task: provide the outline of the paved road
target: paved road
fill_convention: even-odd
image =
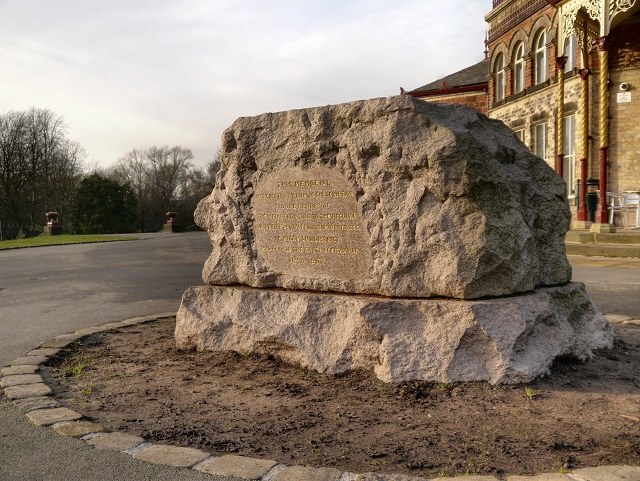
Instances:
[[[585,283],[588,292],[595,303],[604,314],[624,314],[640,318],[640,259],[636,258],[629,259],[575,256],[569,256],[573,269],[573,279]]]
[[[182,292],[187,286],[201,284],[200,274],[203,263],[210,251],[208,237],[203,234],[153,234],[143,241],[103,244],[45,247],[0,252],[0,365],[5,365],[51,337],[86,327],[136,316],[177,310]],[[194,472],[141,463],[127,456],[98,451],[78,440],[61,438],[51,430],[33,427],[8,401],[0,399],[0,481],[34,481],[182,480],[208,480],[217,479]],[[606,313],[627,313],[640,317],[640,260],[606,260],[572,257],[574,280],[583,281],[598,306]]]
[[[153,234],[143,241],[45,247],[0,252],[0,366],[24,354],[38,344],[57,335],[81,328],[136,316],[177,310],[184,287],[203,283],[200,276],[203,263],[211,249],[207,235],[194,233],[181,235]],[[189,470],[182,470],[140,462],[129,457],[93,449],[83,441],[61,438],[50,429],[37,428],[3,398],[0,402],[0,481],[106,481],[179,480],[210,481],[214,478]]]

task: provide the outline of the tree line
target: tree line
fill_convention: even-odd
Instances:
[[[166,220],[166,211],[177,212],[177,220],[186,227],[193,225],[193,214],[198,201],[210,193],[215,183],[215,175],[219,167],[219,152],[202,168],[192,165],[193,155],[191,150],[181,146],[134,149],[124,155],[112,166],[106,169],[94,168],[89,171],[85,169],[86,153],[80,144],[67,138],[67,127],[63,119],[48,109],[33,108],[27,111],[11,111],[0,115],[0,232],[3,239],[37,236],[41,234],[46,221],[46,212],[57,212],[65,233],[110,233],[159,231]]]

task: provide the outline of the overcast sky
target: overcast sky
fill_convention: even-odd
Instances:
[[[238,117],[398,94],[400,86],[410,90],[482,60],[486,27],[483,16],[491,10],[490,0],[124,0],[0,0],[0,112],[47,107],[66,120],[69,138],[78,141],[88,151],[87,163],[108,166],[131,149],[177,144],[192,149],[198,166],[213,158],[223,131]]]

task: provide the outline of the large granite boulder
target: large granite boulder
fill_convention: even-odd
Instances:
[[[224,132],[220,170],[213,193],[201,202],[196,212],[196,222],[208,231],[214,248],[203,270],[204,282],[215,285],[244,285],[404,297],[441,297],[469,299],[526,292],[538,287],[564,284],[570,280],[571,271],[565,255],[564,236],[571,223],[564,181],[543,161],[530,153],[503,124],[462,106],[426,103],[406,95],[330,106],[240,118]]]

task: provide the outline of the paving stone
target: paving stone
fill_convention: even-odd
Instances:
[[[19,366],[13,366],[4,368],[1,372],[3,376],[17,375],[28,374],[36,374],[39,370],[39,365],[21,365]]]
[[[23,356],[25,357],[20,357],[12,361],[11,364],[12,366],[27,365],[42,364],[47,360],[47,356]]]
[[[27,356],[36,356],[40,355],[47,356],[53,356],[59,353],[60,349],[50,348],[38,348],[27,353]]]
[[[563,474],[553,473],[545,473],[534,476],[507,476],[506,480],[509,481],[574,481],[568,476]]]
[[[96,326],[92,327],[86,328],[76,331],[76,334],[83,336],[88,336],[94,334],[103,332],[107,330],[108,330],[108,328],[104,328],[101,326]]]
[[[120,451],[124,451],[131,449],[140,444],[144,443],[144,439],[140,437],[117,432],[101,434],[87,440],[87,442],[97,448],[106,449],[110,449]]]
[[[53,340],[47,342],[39,347],[56,347],[59,343],[61,349],[67,348],[75,342],[86,336],[75,332],[74,333],[70,333],[56,336]]]
[[[498,479],[492,476],[465,476],[461,478],[465,481],[499,481]],[[450,478],[437,478],[433,481],[449,481],[452,479]]]
[[[153,445],[132,455],[134,458],[156,464],[170,465],[177,467],[191,467],[202,461],[210,456],[210,454],[200,450],[192,448],[180,447],[164,445]]]
[[[78,336],[74,333],[75,334],[70,334],[58,336],[57,338],[46,341],[39,346],[41,348],[49,348],[62,349],[67,347],[83,336]]]
[[[0,381],[0,387],[4,387],[2,388],[13,386],[40,383],[44,382],[41,376],[37,374],[24,374],[22,375],[15,375],[7,376],[3,377]]]
[[[628,466],[605,466],[589,468],[585,468],[576,470],[571,473],[572,477],[580,481],[640,481],[640,467],[634,466]]]
[[[17,408],[26,413],[34,410],[43,409],[54,408],[60,406],[58,402],[54,399],[50,397],[46,396],[40,396],[36,397],[32,397],[17,399],[13,401]]]
[[[418,477],[412,477],[403,475],[391,474],[369,473],[362,473],[364,474],[355,475],[352,479],[355,481],[428,481],[428,478]],[[341,481],[346,481],[341,478]],[[467,479],[466,477],[463,479]]]
[[[45,396],[51,394],[52,390],[44,383],[37,384],[32,384],[13,386],[4,388],[5,394],[9,399],[17,399],[41,396]]]
[[[278,472],[272,479],[272,481],[338,481],[340,478],[342,473],[336,469],[330,468],[314,468],[298,466],[293,466],[291,467],[287,467],[281,471]]]
[[[54,426],[54,430],[60,435],[70,437],[81,437],[89,434],[101,432],[103,431],[103,427],[98,424],[88,421],[79,421],[77,422],[71,422],[63,424],[56,426]]]
[[[56,408],[35,410],[27,413],[27,417],[37,426],[45,426],[64,421],[73,421],[82,418],[82,415],[67,408],[61,407]]]
[[[607,314],[609,315],[605,315],[605,316],[609,322],[615,324],[619,324],[625,321],[627,321],[631,319],[631,317],[629,316],[617,314]]]
[[[230,476],[246,480],[259,480],[272,468],[277,464],[276,461],[258,459],[234,455],[224,455],[201,464],[195,468],[199,471],[214,475],[223,476]]]
[[[146,317],[135,317],[133,318],[127,319],[123,321],[122,321],[124,325],[129,326],[145,323],[146,322],[150,322],[150,319]]]

